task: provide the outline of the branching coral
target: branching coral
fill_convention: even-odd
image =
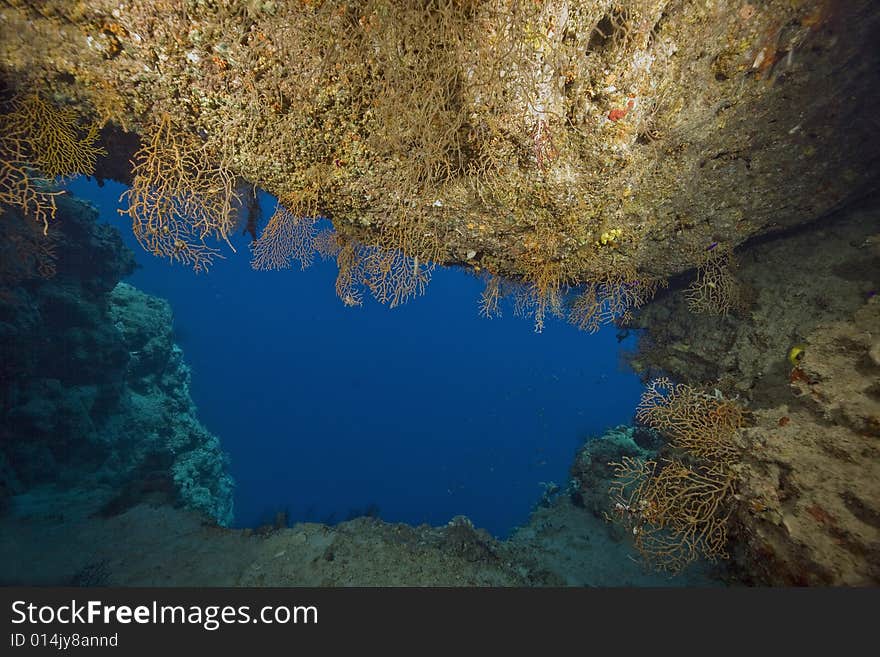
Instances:
[[[362,256],[365,281],[375,299],[381,303],[386,304],[393,308],[405,302],[409,299],[423,294],[430,279],[434,264],[421,262],[418,257],[407,257],[401,250],[386,250],[375,247],[366,250],[366,254]]]
[[[539,331],[548,314],[560,314],[572,270],[582,268],[592,248],[565,262],[567,233],[576,229],[581,245],[593,244],[593,221],[582,221],[585,196],[556,167],[578,170],[576,163],[591,146],[568,136],[567,102],[558,85],[559,68],[571,57],[582,57],[572,38],[587,40],[602,18],[603,7],[550,8],[525,0],[484,3],[457,0],[391,3],[368,0],[357,3],[325,2],[296,4],[274,10],[268,22],[285,26],[270,32],[264,11],[245,11],[254,28],[239,38],[223,38],[223,48],[206,48],[242,20],[241,7],[188,10],[173,2],[162,19],[136,6],[117,12],[123,40],[134,34],[170,46],[186,70],[197,78],[198,93],[188,98],[213,154],[239,173],[272,178],[270,189],[286,199],[295,190],[310,189],[316,216],[332,216],[336,230],[354,244],[342,259],[341,297],[348,299],[357,279],[381,300],[393,306],[421,292],[433,263],[449,260],[450,227],[476,195],[485,206],[481,226],[507,221],[510,214],[535,226],[537,241],[519,256],[517,308],[533,317]],[[611,45],[629,53],[644,47],[664,1],[646,0],[618,20],[605,48],[590,59],[590,68],[599,67]],[[201,265],[215,255],[190,238],[205,235],[204,226],[187,235],[172,220],[140,230],[148,250]],[[284,267],[285,257],[275,257],[291,238],[294,220],[277,218],[254,247],[256,267]],[[268,153],[285,153],[294,170],[281,177],[267,171]],[[638,21],[645,25],[629,34],[622,25]],[[593,123],[579,112],[575,124]],[[214,104],[223,97],[222,121]],[[543,188],[536,193],[530,188],[538,181]]]
[[[480,315],[486,318],[491,318],[500,316],[501,312],[500,304],[503,297],[502,288],[502,281],[499,277],[490,275],[486,280],[485,288],[481,294],[479,309]]]
[[[738,453],[733,439],[737,430],[744,425],[745,415],[743,408],[735,402],[717,394],[709,394],[684,384],[673,384],[668,378],[660,378],[651,382],[642,397],[636,411],[638,421],[660,431],[670,439],[673,445],[697,457],[719,462],[729,462]]]
[[[335,288],[337,296],[347,306],[360,306],[363,302],[363,294],[360,287],[363,281],[363,273],[356,243],[341,240],[336,257],[338,271]]]
[[[633,537],[635,546],[647,563],[661,570],[677,572],[701,556],[713,560],[726,557],[727,521],[732,511],[732,496],[736,481],[733,466],[737,456],[734,436],[745,420],[744,410],[737,404],[718,395],[710,395],[683,384],[674,385],[667,379],[659,379],[652,382],[643,395],[636,414],[639,421],[660,431],[669,438],[673,449],[672,456],[659,461],[625,458],[613,465],[616,471],[611,493],[613,515]]]
[[[362,305],[364,289],[368,290],[377,301],[392,308],[424,293],[433,271],[433,264],[420,261],[418,257],[409,257],[399,250],[388,250],[373,246],[366,246],[349,240],[336,233],[325,231],[317,236],[317,250],[324,258],[335,257],[338,269],[336,284],[336,295],[348,306]]]
[[[605,280],[587,284],[584,290],[575,300],[569,313],[569,321],[579,329],[594,333],[603,325],[616,322],[625,323],[630,320],[632,310],[641,307],[651,299],[661,285],[665,286],[666,282],[655,280],[647,281],[634,280],[635,274],[628,275],[608,276]]]
[[[135,156],[133,185],[121,196],[128,201],[128,208],[119,211],[131,217],[133,232],[144,249],[159,257],[166,257],[190,266],[197,271],[206,271],[220,251],[206,242],[207,237],[224,241],[232,248],[228,238],[236,223],[238,198],[235,188],[235,177],[196,137],[175,129],[168,114],[164,114],[153,128],[148,138]]]
[[[343,245],[343,241],[335,230],[326,229],[318,232],[314,239],[313,243],[316,252],[321,258],[326,260],[335,259],[339,253]]]
[[[93,173],[97,157],[106,154],[106,150],[96,144],[98,137],[98,124],[90,123],[82,136],[75,107],[58,108],[46,102],[38,94],[31,94],[14,102],[14,110],[8,117],[13,132],[22,132],[31,152],[31,160],[38,170],[50,177]]]
[[[717,247],[705,255],[697,270],[696,278],[687,289],[686,296],[690,310],[699,314],[726,315],[731,309],[735,309],[741,305],[742,299],[742,289],[739,282],[733,272],[736,266],[732,253],[728,249]]]
[[[312,264],[316,252],[315,239],[318,233],[315,218],[309,217],[297,216],[280,204],[258,239],[252,245],[253,254],[252,265],[254,269],[263,270],[281,269],[290,268],[292,260],[298,260],[303,270]]]
[[[548,315],[561,317],[563,313],[563,298],[568,289],[570,280],[565,270],[564,264],[559,256],[560,240],[551,223],[541,221],[533,232],[525,237],[523,248],[518,258],[522,268],[526,273],[522,284],[516,287],[514,294],[516,315],[534,318],[535,332],[542,332]]]
[[[734,477],[730,470],[718,464],[708,465],[690,465],[678,459],[660,461],[645,461],[623,456],[622,462],[612,464],[615,468],[615,480],[610,490],[614,519],[621,523],[631,536],[635,547],[647,563],[659,570],[676,573],[701,556],[713,560],[727,557],[727,521],[731,512],[730,497],[734,488]]]
[[[536,285],[530,284],[517,286],[514,296],[514,315],[533,319],[535,333],[543,332],[547,316],[562,317],[562,295],[560,289],[551,289],[543,293]]]
[[[569,286],[602,285],[624,265],[636,274],[627,283],[677,274],[693,263],[685,256],[715,240],[734,246],[751,237],[815,218],[876,181],[869,157],[854,158],[852,150],[873,135],[870,122],[855,122],[832,107],[877,66],[874,57],[864,57],[876,13],[868,0],[849,3],[833,21],[851,31],[846,40],[826,25],[831,17],[815,10],[825,0],[775,1],[747,18],[723,0],[689,3],[654,0],[543,1],[525,0],[325,0],[286,2],[164,0],[160,2],[43,0],[2,4],[0,66],[11,89],[39,80],[54,97],[90,102],[104,118],[153,139],[156,117],[171,114],[177,134],[198,137],[188,149],[283,200],[305,193],[317,210],[293,215],[331,217],[335,230],[359,244],[397,251],[420,262],[455,262],[534,287],[528,303],[539,326]],[[140,236],[150,250],[203,267],[216,255],[202,239],[226,237],[226,225],[196,219],[190,231],[170,220],[153,227],[143,216]],[[580,304],[575,320],[591,331],[610,308],[593,289]],[[780,138],[775,127],[789,118],[793,104],[808,107],[808,121]],[[785,93],[757,79],[785,66]],[[815,167],[809,155],[820,149],[829,166]],[[857,104],[875,108],[876,97],[860,92]],[[539,231],[537,249],[522,243]],[[772,163],[749,172],[749,161]],[[797,36],[781,39],[778,25]],[[716,307],[694,299],[696,309]],[[739,193],[747,183],[756,193]]]
[[[59,108],[47,102],[39,94],[33,93],[12,100],[10,112],[0,116],[0,203],[17,207],[43,225],[44,233],[48,231],[49,221],[56,215],[55,197],[63,192],[51,189],[51,178],[93,173],[97,157],[105,153],[104,149],[96,145],[99,127],[93,123],[87,126],[84,136],[78,124],[76,111],[72,108]]]
[[[0,148],[3,152],[0,156],[0,203],[17,207],[27,215],[33,217],[43,228],[44,233],[48,233],[49,222],[56,216],[56,197],[63,192],[51,190],[51,181],[41,176],[30,168],[29,163],[15,155],[6,139],[0,137]]]

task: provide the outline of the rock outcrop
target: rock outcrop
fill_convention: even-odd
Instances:
[[[189,391],[189,370],[173,338],[169,304],[118,281],[134,270],[134,259],[113,227],[96,222],[97,211],[78,200],[61,198],[57,219],[52,226],[52,248],[44,276],[17,277],[0,298],[0,348],[3,354],[0,387],[0,488],[4,502],[38,487],[102,489],[106,498],[103,513],[114,514],[149,498],[197,509],[222,525],[232,521],[232,484],[218,439],[200,424]],[[7,230],[25,221],[12,209],[1,218]],[[6,255],[22,258],[19,252]]]

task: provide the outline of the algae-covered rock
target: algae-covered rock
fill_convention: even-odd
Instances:
[[[571,468],[571,494],[575,503],[584,507],[597,517],[604,518],[608,512],[610,503],[609,489],[614,477],[614,463],[620,463],[623,456],[645,460],[656,458],[658,451],[664,442],[657,432],[647,427],[621,425],[607,430],[603,435],[588,440],[578,452]]]
[[[739,578],[749,583],[781,585],[875,585],[880,579],[880,489],[880,452],[877,441],[880,412],[877,391],[880,370],[872,355],[880,329],[876,291],[880,282],[880,252],[876,248],[880,216],[875,199],[862,206],[838,213],[826,223],[745,248],[738,253],[737,278],[757,290],[750,305],[724,316],[700,315],[689,309],[684,289],[670,291],[645,308],[637,322],[647,329],[632,362],[647,373],[663,371],[680,380],[712,385],[739,397],[749,410],[748,424],[739,432],[735,496],[729,532],[731,556]]]
[[[233,481],[226,472],[227,458],[217,438],[203,427],[197,418],[197,409],[190,396],[190,369],[185,363],[182,350],[173,342],[172,318],[170,306],[166,301],[150,296],[125,283],[119,283],[110,295],[108,314],[119,330],[131,356],[126,376],[130,391],[126,403],[130,420],[136,423],[138,438],[130,445],[142,461],[151,453],[166,453],[171,457],[170,474],[183,505],[203,511],[223,525],[231,523],[233,517],[232,502]]]
[[[97,223],[97,212],[82,202],[63,197],[52,227],[55,250],[51,275],[37,275],[18,281],[0,300],[0,337],[3,351],[1,389],[4,403],[0,412],[0,472],[3,500],[47,483],[71,490],[94,485],[109,498],[103,512],[114,514],[148,498],[197,509],[223,525],[232,521],[232,482],[226,471],[227,460],[217,438],[200,424],[189,392],[190,372],[179,347],[173,341],[171,309],[167,303],[118,281],[133,270],[134,261],[113,227]],[[13,210],[2,220],[13,226],[23,219]]]
[[[115,287],[110,295],[109,315],[114,327],[119,331],[129,355],[126,375],[133,386],[155,384],[155,379],[160,376],[169,360],[174,345],[172,339],[173,330],[171,307],[165,300],[150,296],[125,283],[121,283]]]
[[[876,392],[880,369],[870,361],[869,350],[880,329],[880,305],[874,297],[851,318],[821,326],[807,336],[805,356],[791,378],[791,395],[788,404],[756,413],[756,426],[743,433],[746,451],[741,474],[742,503],[739,508],[741,546],[737,553],[738,563],[751,581],[781,585],[878,585],[880,579],[880,400]]]
[[[36,6],[13,2],[0,9],[0,74],[19,98],[34,91],[104,128],[102,142],[110,156],[97,160],[97,174],[135,183],[130,214],[148,251],[204,268],[239,223],[227,207],[242,179],[277,195],[293,214],[330,217],[341,242],[404,250],[412,258],[462,264],[477,270],[534,283],[539,311],[567,284],[654,282],[693,267],[716,242],[733,247],[751,238],[815,220],[872,189],[878,183],[876,115],[880,106],[879,10],[872,0],[770,0],[762,3],[576,0],[431,3],[370,0],[275,3],[174,1],[164,3],[48,0]],[[199,212],[150,224],[169,206],[160,199],[165,193],[193,194]],[[131,169],[134,145],[124,130],[146,137]],[[343,248],[342,277],[354,264]],[[265,239],[277,234],[283,214]]]

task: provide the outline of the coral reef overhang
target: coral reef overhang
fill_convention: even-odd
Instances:
[[[880,7],[867,0],[746,3],[645,0],[437,2],[210,2],[201,0],[68,2],[9,2],[0,9],[0,70],[8,87],[17,92],[39,87],[82,113],[142,135],[153,134],[166,116],[175,130],[196,137],[215,162],[301,211],[331,217],[338,232],[359,242],[403,249],[414,257],[455,263],[548,286],[591,281],[665,278],[693,267],[704,250],[717,242],[735,246],[752,237],[818,219],[876,186],[880,53]],[[98,175],[129,180],[131,147],[121,131],[105,129],[105,145],[112,156],[99,163]]]

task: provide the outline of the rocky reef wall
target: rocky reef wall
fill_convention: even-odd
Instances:
[[[742,249],[728,265],[730,280],[740,298],[726,314],[706,314],[689,302],[688,280],[683,280],[644,309],[636,323],[645,329],[639,350],[630,360],[646,379],[663,372],[675,379],[718,390],[748,408],[749,418],[737,436],[736,490],[731,502],[731,554],[738,578],[751,583],[781,585],[876,585],[880,580],[880,368],[880,277],[880,211],[875,197],[860,206],[840,212],[823,223]]]
[[[106,492],[105,514],[114,514],[148,498],[196,509],[222,525],[232,521],[232,481],[226,471],[226,458],[216,437],[200,424],[189,391],[190,372],[180,348],[173,341],[171,310],[167,302],[145,294],[119,280],[134,270],[135,261],[114,227],[97,223],[97,211],[74,198],[61,197],[50,237],[39,235],[41,267],[33,265],[32,222],[11,209],[3,215],[4,258],[18,262],[17,270],[0,275],[0,351],[3,357],[0,387],[0,489],[4,501],[42,485],[59,489],[96,488]]]

